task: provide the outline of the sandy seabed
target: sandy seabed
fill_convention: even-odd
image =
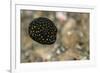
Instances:
[[[21,49],[20,47],[21,53],[21,58],[20,56],[21,63],[25,63],[38,62],[57,61],[66,61],[71,60],[69,61],[76,60],[89,60],[90,56],[89,51],[90,53],[89,42],[89,13],[84,12],[78,13],[80,12],[63,12],[47,11],[43,11],[27,10],[22,10],[20,11],[21,15],[21,24],[20,22],[21,30],[21,37],[20,35],[21,41]],[[49,19],[54,22],[56,27],[57,27],[58,32],[57,33],[57,38],[55,43],[50,45],[43,45],[31,39],[28,32],[28,28],[31,21],[39,17],[45,17]]]

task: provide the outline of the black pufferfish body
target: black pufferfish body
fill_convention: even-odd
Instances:
[[[29,25],[29,30],[28,28],[29,35],[33,40],[41,44],[46,45],[50,45],[54,43],[55,43],[56,39],[57,29],[55,25],[50,19],[43,17],[38,17],[40,18],[35,18]]]

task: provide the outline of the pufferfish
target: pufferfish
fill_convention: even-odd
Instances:
[[[46,45],[50,45],[54,43],[55,43],[56,39],[57,29],[55,25],[50,19],[43,17],[38,17],[40,18],[36,18],[33,20],[32,21],[29,25],[29,27],[28,32],[30,37],[35,41],[41,44]]]

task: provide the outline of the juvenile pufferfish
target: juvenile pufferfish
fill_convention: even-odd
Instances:
[[[48,45],[55,43],[56,39],[57,29],[55,25],[50,19],[43,17],[38,17],[40,18],[35,18],[29,25],[29,30],[28,28],[29,35],[33,40],[41,44]]]

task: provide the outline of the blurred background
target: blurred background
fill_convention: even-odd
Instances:
[[[20,11],[21,15],[21,53],[20,60],[21,58],[21,63],[38,62],[56,61],[64,61],[81,60],[89,60],[90,56],[89,54],[90,50],[89,45],[89,13],[83,12],[82,13],[76,12],[63,12],[47,11],[43,11],[27,10],[22,10]],[[57,35],[57,39],[55,43],[51,45],[42,45],[38,43],[31,39],[28,33],[28,28],[31,21],[35,19],[33,18],[37,18],[39,17],[45,17],[49,19],[54,22],[58,30]]]

